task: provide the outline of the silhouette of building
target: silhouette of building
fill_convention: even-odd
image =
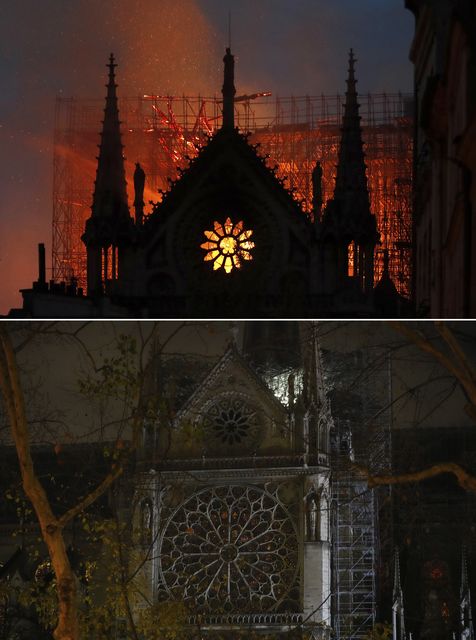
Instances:
[[[475,35],[476,11],[473,0],[407,0],[405,6],[415,14],[416,26],[410,57],[414,64],[416,108],[414,198],[415,250],[415,300],[418,312],[435,317],[476,317],[476,230],[474,220],[476,201],[476,43]]]
[[[375,317],[405,314],[408,305],[393,286],[388,286],[389,272],[384,268],[381,290],[375,290],[374,257],[379,236],[369,199],[352,50],[350,54],[346,96],[334,196],[323,206],[320,164],[313,169],[313,216],[306,216],[296,199],[234,124],[234,59],[228,48],[224,58],[223,125],[207,142],[148,215],[144,215],[144,175],[140,166],[135,167],[134,219],[128,208],[113,56],[109,63],[109,79],[92,209],[82,238],[87,249],[87,298],[75,283],[47,286],[42,265],[39,279],[30,290],[23,290],[24,307],[15,315],[61,317]]]

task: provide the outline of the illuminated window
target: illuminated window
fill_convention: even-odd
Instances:
[[[213,261],[213,269],[216,270],[223,268],[228,275],[234,268],[240,269],[243,260],[252,260],[253,258],[250,252],[256,245],[248,239],[253,235],[253,230],[244,230],[244,222],[240,221],[234,224],[228,216],[224,224],[214,221],[214,231],[204,231],[207,241],[199,246],[207,252],[204,257],[204,261]]]
[[[351,242],[348,246],[348,250],[347,254],[348,260],[348,276],[351,277],[355,276],[356,274],[355,264],[356,262],[355,247],[354,242]]]

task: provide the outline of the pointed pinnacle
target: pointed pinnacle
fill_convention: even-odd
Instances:
[[[401,596],[402,592],[400,573],[399,549],[397,548],[395,551],[395,560],[394,577],[393,598],[395,599]]]
[[[109,70],[109,77],[107,86],[107,91],[101,135],[94,193],[93,198],[93,215],[113,215],[117,217],[129,217],[127,198],[123,148],[121,137],[115,78],[115,67],[114,56],[111,52],[107,66]]]
[[[354,79],[354,72],[355,70],[354,65],[356,61],[356,59],[354,55],[352,47],[349,52],[349,79]]]
[[[462,553],[462,565],[461,588],[462,593],[467,591],[469,583],[468,578],[467,554],[465,545],[463,546]]]
[[[222,89],[223,101],[223,123],[222,125],[224,129],[234,129],[234,99],[236,92],[234,84],[234,57],[231,53],[230,48],[226,48],[226,52],[223,59],[224,65],[224,81]]]

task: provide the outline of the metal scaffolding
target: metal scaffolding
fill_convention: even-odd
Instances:
[[[325,202],[332,196],[344,101],[342,95],[272,98],[255,94],[251,96],[239,96],[235,103],[236,123],[243,132],[250,132],[250,142],[261,144],[259,152],[268,156],[269,166],[277,166],[277,174],[302,202],[304,213],[312,217],[312,170],[318,160],[323,167],[323,197]],[[411,268],[411,191],[412,147],[411,96],[400,94],[361,95],[361,113],[372,210],[376,215],[381,238],[375,257],[376,281],[382,273],[383,249],[389,250],[390,271],[398,290],[404,295],[410,296]],[[177,97],[152,95],[122,99],[119,104],[126,159],[126,173],[131,196],[134,162],[140,162],[147,175],[145,200],[160,201],[160,191],[168,189],[168,179],[175,179],[198,149],[221,124],[221,97]],[[53,210],[52,278],[57,281],[77,278],[80,286],[85,284],[86,261],[81,236],[90,211],[95,173],[95,164],[103,101],[58,98],[56,103]]]
[[[366,478],[357,470],[355,465],[361,465],[369,469],[371,473],[388,473],[391,468],[391,416],[390,387],[391,373],[388,353],[360,353],[361,360],[357,370],[360,388],[358,406],[354,407],[354,419],[335,419],[335,431],[333,435],[332,494],[333,505],[332,516],[334,617],[332,623],[336,638],[340,640],[356,640],[368,637],[378,617],[379,600],[377,594],[388,588],[388,581],[391,576],[387,567],[382,567],[382,560],[392,557],[393,548],[392,525],[389,516],[390,488],[369,490]],[[355,374],[351,374],[349,381],[354,388],[355,381],[351,382]]]
[[[376,595],[375,572],[376,566],[375,547],[376,543],[374,494],[366,489],[366,483],[348,471],[349,449],[346,443],[350,441],[349,434],[343,433],[338,423],[337,428],[340,451],[337,453],[335,466],[333,470],[334,478],[333,485],[334,521],[332,531],[333,536],[334,612],[333,627],[337,638],[341,640],[359,639],[366,637],[374,625],[376,617]]]

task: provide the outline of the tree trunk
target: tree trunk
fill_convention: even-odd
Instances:
[[[55,640],[79,640],[76,576],[73,571],[68,557],[62,528],[54,515],[46,493],[36,475],[31,457],[28,427],[23,396],[14,351],[4,324],[0,329],[0,385],[17,452],[24,491],[31,502],[37,516],[43,538],[47,546],[56,580],[58,601],[58,622],[53,634]]]

